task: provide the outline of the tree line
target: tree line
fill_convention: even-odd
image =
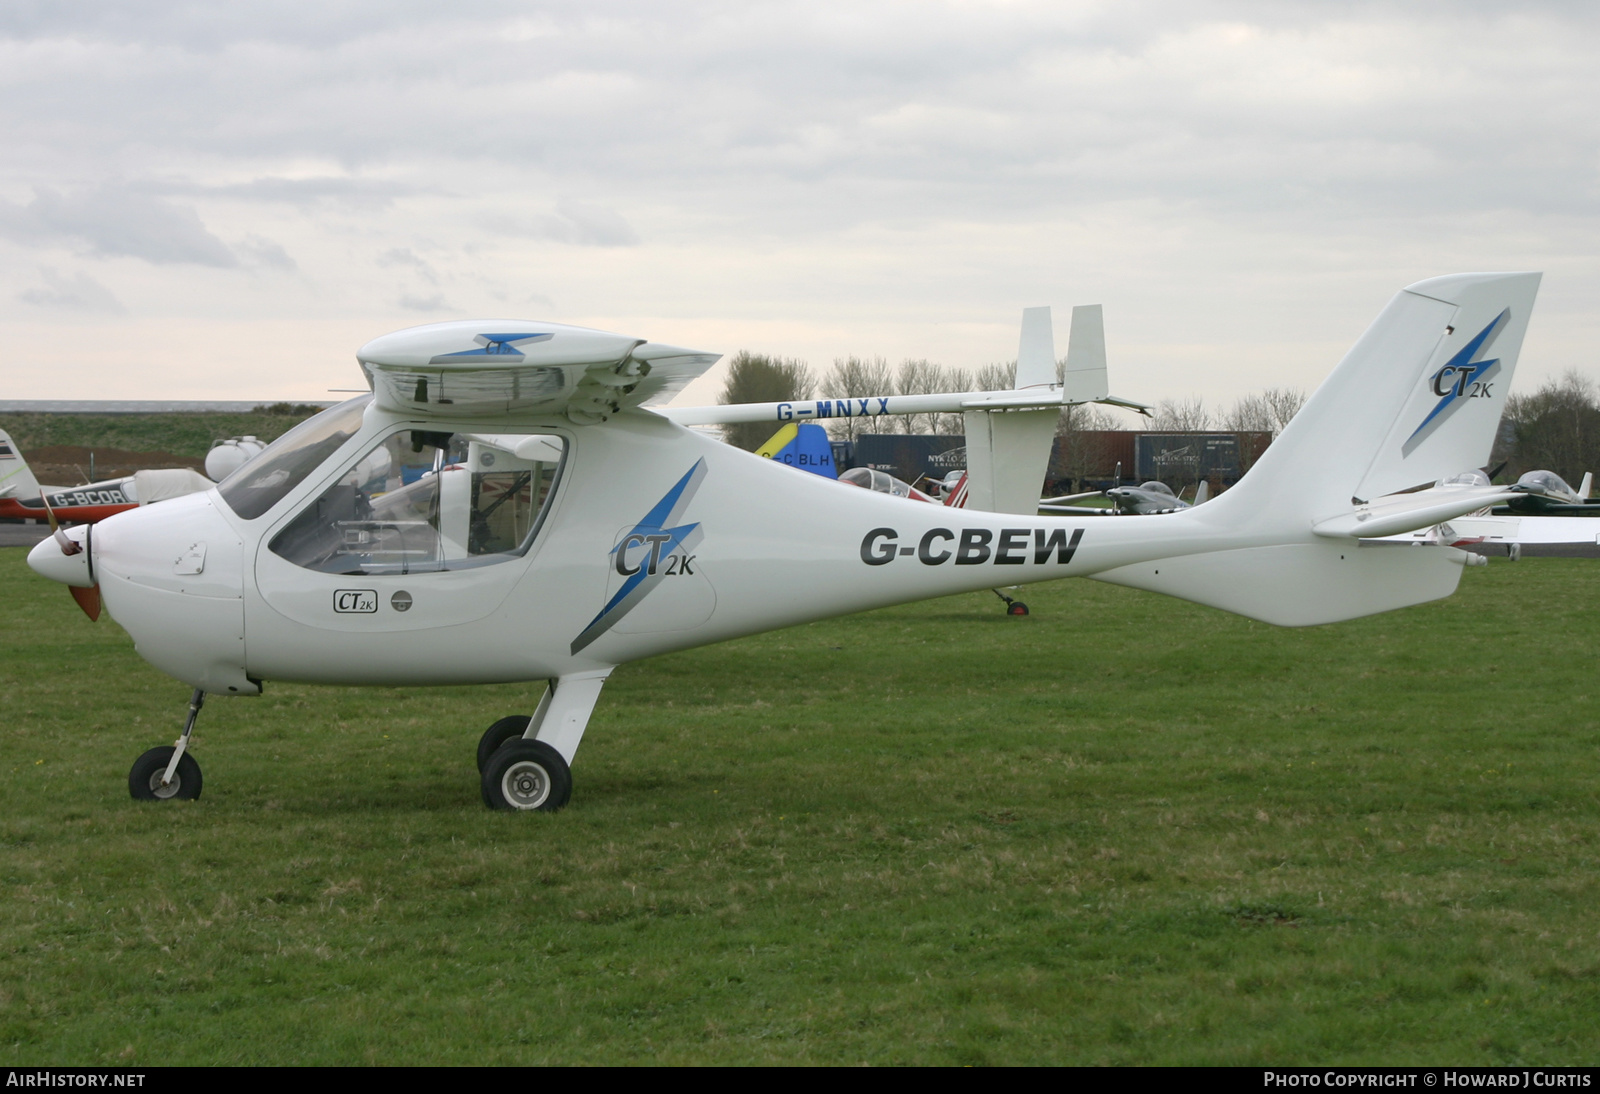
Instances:
[[[996,363],[969,370],[912,358],[892,367],[884,358],[841,357],[820,377],[803,361],[742,351],[732,359],[720,403],[725,404],[770,402],[1010,389],[1014,382],[1015,362]],[[1161,400],[1151,417],[1131,424],[1117,413],[1093,404],[1064,408],[1059,434],[1125,429],[1191,432],[1211,430],[1279,432],[1305,401],[1303,392],[1275,388],[1241,398],[1220,414],[1209,411],[1199,397]],[[961,435],[965,429],[960,413],[921,413],[908,415],[831,419],[825,423],[834,439],[851,440],[864,433],[937,434]],[[724,427],[727,441],[751,451],[767,440],[773,429],[764,422]],[[1058,361],[1058,376],[1066,363]]]
[[[821,376],[800,360],[741,351],[733,358],[720,401],[725,404],[1008,389],[1014,381],[1015,363],[995,363],[970,370],[920,359],[906,359],[895,367],[883,358],[841,357]],[[1600,387],[1575,369],[1527,394],[1509,395],[1489,467],[1505,466],[1496,480],[1511,482],[1528,470],[1549,469],[1576,485],[1586,471],[1600,472]],[[1208,408],[1200,396],[1159,400],[1152,417],[1133,420],[1097,405],[1064,408],[1058,433],[1064,437],[1068,460],[1074,444],[1085,444],[1080,435],[1107,430],[1266,432],[1276,436],[1305,404],[1307,394],[1295,388],[1275,387],[1241,397],[1223,409]],[[924,413],[911,415],[832,419],[826,423],[834,439],[853,440],[864,433],[963,434],[963,415],[955,413]],[[728,442],[752,451],[774,432],[767,422],[724,427]]]

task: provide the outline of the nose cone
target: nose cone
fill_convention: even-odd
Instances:
[[[90,548],[90,526],[85,525],[64,530],[36,544],[28,554],[28,563],[35,572],[48,579],[72,586],[87,588],[95,584],[91,563]],[[79,549],[70,554],[60,541],[63,537]]]
[[[245,663],[242,542],[207,494],[193,494],[119,513],[98,525],[95,535],[95,570],[108,611],[134,639],[136,651],[155,667],[195,687],[221,694],[256,694],[259,684],[248,678]]]

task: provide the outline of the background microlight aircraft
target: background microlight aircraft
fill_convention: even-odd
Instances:
[[[34,476],[20,450],[9,434],[0,429],[0,518],[50,520],[71,523],[98,521],[131,508],[210,489],[215,483],[190,468],[155,469],[139,471],[134,474],[75,487],[41,486]]]
[[[205,694],[254,695],[268,679],[362,686],[551,681],[532,715],[502,718],[479,739],[481,791],[492,808],[558,809],[571,795],[570,765],[607,676],[620,663],[798,623],[951,593],[1079,575],[1149,589],[1286,626],[1330,623],[1450,595],[1471,555],[1447,546],[1367,551],[1358,540],[1430,526],[1510,496],[1503,488],[1395,493],[1485,461],[1509,384],[1540,275],[1470,274],[1432,279],[1401,290],[1239,485],[1200,507],[1131,521],[1033,515],[1038,486],[1024,486],[1024,512],[931,506],[805,476],[682,427],[673,417],[756,412],[727,406],[693,413],[645,409],[709,367],[716,356],[587,329],[523,321],[447,322],[379,337],[357,353],[372,390],[296,427],[214,489],[70,530],[77,554],[48,539],[28,556],[35,571],[72,586],[102,588],[105,604],[149,662],[195,688],[183,734],[173,747],[148,751],[129,772],[135,798],[195,798],[201,774],[186,746]],[[1068,369],[1066,385],[938,398],[936,405],[988,416],[967,425],[975,491],[1004,489],[979,471],[998,449],[1053,424],[1063,403],[1105,395]],[[1506,382],[1438,396],[1436,378],[1466,369]],[[773,422],[826,416],[815,403],[787,403],[761,411]],[[856,411],[896,413],[915,396]]]
[[[1510,559],[1540,555],[1600,557],[1600,504],[1588,501],[1594,476],[1587,472],[1576,491],[1557,474],[1544,469],[1524,473],[1510,489],[1513,495],[1502,504],[1481,509],[1433,527],[1375,541],[1383,544],[1428,542],[1481,550],[1502,549]],[[1490,475],[1476,469],[1450,477],[1436,484],[1438,489],[1485,486],[1490,482]]]
[[[1117,486],[1101,491],[1093,491],[1042,500],[1038,507],[1043,512],[1062,514],[1109,515],[1153,515],[1180,511],[1205,502],[1209,495],[1209,484],[1203,479],[1197,487],[1194,500],[1190,502],[1183,501],[1163,482],[1149,481],[1137,486]],[[1099,508],[1073,505],[1069,503],[1099,496],[1109,497],[1113,502],[1112,508]]]

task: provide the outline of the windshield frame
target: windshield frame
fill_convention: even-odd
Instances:
[[[496,432],[552,438],[560,443],[560,455],[550,472],[551,479],[545,498],[521,542],[511,549],[445,559],[441,557],[420,565],[370,566],[349,570],[325,569],[286,554],[284,538],[308,514],[329,491],[376,450],[400,435],[417,434],[419,426],[433,427],[426,432],[468,437],[484,433],[480,422],[451,429],[451,423],[423,422],[397,417],[383,422],[376,429],[357,431],[362,442],[339,459],[327,458],[323,465],[334,472],[321,477],[261,539],[263,549],[283,561],[310,572],[339,577],[421,576],[434,573],[458,572],[525,559],[537,550],[543,531],[563,497],[576,438],[569,430],[547,425],[504,427]],[[447,467],[436,461],[432,477],[453,469],[466,470],[459,464]],[[434,480],[437,491],[439,482],[426,476],[400,489],[411,489]]]
[[[300,423],[276,439],[258,455],[224,478],[217,486],[218,492],[229,509],[242,520],[253,521],[265,516],[350,441],[361,432],[373,395],[368,392],[329,408]],[[282,477],[270,482],[263,481],[280,472]]]

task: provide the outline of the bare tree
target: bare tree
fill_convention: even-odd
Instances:
[[[941,365],[941,390],[959,393],[975,390],[972,374],[966,369],[954,366],[945,367]],[[965,430],[964,416],[959,413],[934,414],[933,431],[943,435],[962,435]]]
[[[905,359],[896,372],[894,395],[918,395],[936,393],[949,389],[942,386],[945,380],[945,370],[925,359]],[[920,413],[901,416],[906,433],[935,433],[936,415],[931,413]]]
[[[1081,404],[1063,408],[1057,430],[1058,441],[1049,477],[1053,481],[1069,480],[1071,490],[1081,489],[1084,479],[1105,462],[1103,433],[1117,430],[1120,423],[1109,413],[1097,406]]]
[[[1246,395],[1237,400],[1231,409],[1221,416],[1219,423],[1221,428],[1236,432],[1261,432],[1280,433],[1306,401],[1306,395],[1297,389],[1270,388],[1258,394]]]
[[[804,361],[760,355],[741,350],[732,360],[720,400],[722,404],[777,402],[794,401],[809,398],[814,388],[814,378]],[[745,423],[722,427],[725,441],[735,446],[752,452],[769,438],[775,430],[767,423]]]
[[[1158,431],[1198,432],[1210,429],[1212,418],[1204,406],[1203,399],[1197,395],[1181,399],[1163,399],[1158,403],[1151,429]]]
[[[1308,399],[1306,393],[1298,389],[1282,388],[1267,388],[1261,395],[1269,410],[1273,424],[1271,428],[1276,433],[1280,433],[1298,413]]]
[[[868,359],[852,356],[835,359],[834,365],[821,384],[823,398],[833,399],[860,398],[869,396],[891,394],[893,390],[890,366],[883,358]],[[881,419],[851,416],[831,419],[829,428],[834,437],[852,441],[860,434],[885,431]]]
[[[978,367],[974,376],[974,390],[991,391],[1010,390],[1015,382],[1016,362],[998,363]]]
[[[1220,428],[1235,432],[1270,432],[1274,430],[1275,423],[1271,408],[1261,394],[1251,394],[1239,398],[1230,409],[1220,417]]]
[[[1559,380],[1547,383],[1530,395],[1512,395],[1507,399],[1504,414],[1512,444],[1510,454],[1513,474],[1535,469],[1551,469],[1571,483],[1579,482],[1584,472],[1600,470],[1600,397],[1593,382],[1570,369]]]

